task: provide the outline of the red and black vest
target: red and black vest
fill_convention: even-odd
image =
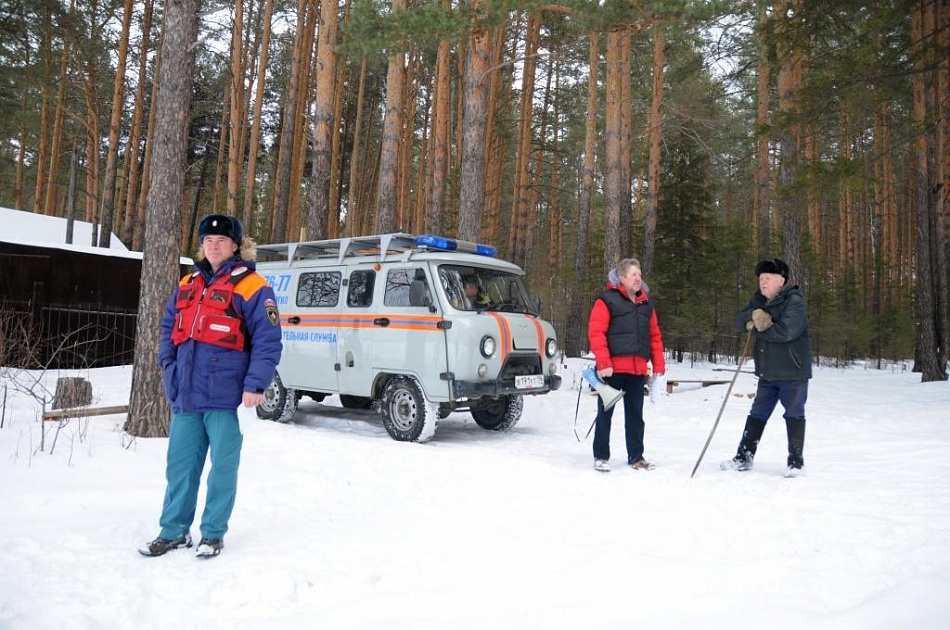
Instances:
[[[611,356],[637,356],[649,360],[651,355],[651,320],[654,309],[653,301],[647,300],[633,302],[615,289],[610,289],[601,293],[599,297],[603,300],[610,313],[611,317],[606,336]]]
[[[210,285],[205,286],[204,276],[200,272],[196,272],[182,279],[175,304],[177,312],[171,336],[172,342],[177,346],[189,339],[239,351],[245,351],[246,329],[244,320],[233,306],[233,296],[235,288],[246,277],[249,270],[244,266],[236,266],[228,275],[215,278]]]

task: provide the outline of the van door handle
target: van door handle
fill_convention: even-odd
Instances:
[[[292,316],[288,318],[287,322],[290,324],[295,324],[293,325],[299,324],[301,320],[299,316]]]
[[[388,318],[382,317],[384,318],[377,318],[373,320],[374,325],[383,327],[387,327],[390,323],[390,322],[389,318]]]

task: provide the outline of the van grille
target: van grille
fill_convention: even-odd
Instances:
[[[532,375],[541,374],[541,361],[539,355],[535,354],[527,354],[523,355],[511,354],[503,367],[499,376],[499,380],[506,384],[513,384],[515,375]]]

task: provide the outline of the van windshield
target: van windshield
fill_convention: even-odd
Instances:
[[[529,296],[519,275],[487,268],[458,265],[440,265],[439,276],[442,287],[451,305],[458,310],[479,311],[494,311],[538,314],[533,300]]]

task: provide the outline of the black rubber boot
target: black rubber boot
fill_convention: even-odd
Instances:
[[[731,460],[722,463],[720,467],[725,470],[729,470],[746,471],[751,469],[758,444],[762,436],[767,421],[759,420],[749,416],[747,418],[736,456]]]
[[[803,458],[803,454],[806,422],[804,418],[799,419],[786,419],[786,424],[788,440],[788,457],[787,464],[790,471],[796,471],[801,469],[804,463]]]
[[[757,447],[766,426],[766,421],[756,419],[750,416],[747,418],[742,437],[737,452],[736,459],[746,462],[751,464],[756,453]]]

